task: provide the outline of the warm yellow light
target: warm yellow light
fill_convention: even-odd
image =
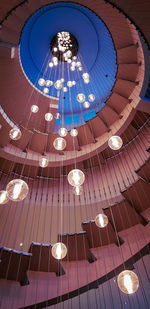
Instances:
[[[22,134],[19,128],[14,128],[10,130],[9,135],[12,140],[19,140],[21,138]]]
[[[82,171],[78,169],[73,169],[75,170],[71,170],[68,175],[68,181],[70,185],[74,186],[78,186],[78,187],[82,185],[83,184],[85,180],[85,176],[83,172]]]
[[[9,200],[7,193],[8,192],[3,190],[1,191],[0,192],[0,204],[6,204]]]
[[[53,115],[50,113],[46,113],[45,116],[45,120],[50,122],[51,121],[53,120]]]
[[[90,103],[87,101],[85,101],[83,105],[85,108],[89,108],[90,107]]]
[[[73,137],[77,136],[78,134],[78,133],[77,129],[73,129],[70,131],[70,135]]]
[[[58,130],[58,134],[62,137],[65,137],[66,136],[68,132],[66,128],[61,128]]]
[[[54,85],[54,87],[58,90],[60,90],[62,88],[62,84],[61,80],[57,80]]]
[[[83,188],[80,186],[75,186],[73,189],[73,193],[78,196],[81,195],[82,195],[83,191]]]
[[[6,189],[7,193],[9,199],[13,201],[21,201],[27,196],[28,192],[28,186],[26,182],[20,179],[15,179],[11,181],[7,184],[7,185]]]
[[[36,105],[32,105],[31,108],[31,112],[33,113],[37,113],[39,111],[39,107]]]
[[[41,77],[38,81],[38,82],[40,86],[44,86],[45,84],[45,80],[42,78]]]
[[[90,102],[94,102],[95,98],[94,94],[90,94],[88,97],[88,98]]]
[[[118,136],[111,136],[108,141],[108,144],[111,149],[116,150],[120,149],[122,147],[123,143],[122,139]]]
[[[137,275],[132,271],[128,270],[125,270],[123,271],[118,275],[117,282],[120,289],[123,293],[128,294],[132,294],[136,292],[139,286],[139,280]]]
[[[47,87],[49,87],[53,85],[53,81],[49,80],[48,79],[45,83]]]
[[[39,165],[43,168],[48,166],[48,159],[45,157],[41,157],[39,160]]]
[[[105,214],[101,213],[103,214],[98,214],[95,218],[95,223],[99,228],[103,228],[107,226],[108,222],[108,218]]]
[[[59,260],[64,258],[67,254],[67,247],[65,246],[66,245],[60,242],[57,243],[55,243],[52,247],[52,253],[53,257]]]
[[[79,103],[83,103],[85,100],[85,95],[83,93],[79,93],[77,96],[77,100]]]
[[[65,149],[66,147],[66,142],[64,138],[60,137],[59,137],[55,139],[53,143],[53,145],[55,149],[60,151]]]

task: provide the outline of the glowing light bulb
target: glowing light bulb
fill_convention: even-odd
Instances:
[[[47,94],[48,94],[49,90],[46,86],[43,90],[44,93]]]
[[[59,260],[64,258],[67,254],[67,247],[65,246],[66,245],[60,242],[57,243],[55,243],[52,247],[52,253],[53,257]]]
[[[31,112],[33,113],[37,113],[39,111],[39,107],[36,105],[32,105],[31,108]]]
[[[53,85],[53,81],[49,80],[48,79],[45,83],[46,86],[49,87]]]
[[[75,186],[73,189],[73,193],[78,196],[82,194],[83,192],[83,188],[80,186]]]
[[[40,86],[44,86],[45,84],[45,80],[42,78],[41,77],[38,81],[38,83]]]
[[[122,141],[121,137],[117,136],[111,136],[108,141],[108,145],[111,149],[115,150],[119,150],[122,146],[123,145],[123,141]]]
[[[67,84],[68,87],[72,87],[73,86],[72,81],[68,81]]]
[[[59,137],[55,139],[53,143],[53,145],[55,149],[60,151],[65,149],[66,147],[66,140],[64,138],[60,137]]]
[[[90,94],[88,97],[88,98],[90,102],[94,102],[95,98],[94,94]]]
[[[62,84],[61,80],[57,80],[54,84],[54,87],[58,90],[60,90],[62,88]]]
[[[7,193],[8,192],[3,190],[1,191],[0,192],[0,204],[6,204],[9,200]]]
[[[90,103],[87,101],[85,101],[83,105],[85,108],[89,108],[90,107]]]
[[[65,137],[66,136],[68,132],[66,128],[61,128],[58,130],[58,134],[62,137]]]
[[[68,175],[68,181],[70,185],[74,186],[78,186],[78,187],[82,185],[83,184],[85,180],[85,176],[83,172],[82,171],[78,169],[73,169],[75,170],[71,170]]]
[[[20,201],[24,199],[26,197],[28,193],[28,186],[25,181],[24,181],[20,179],[15,179],[11,181],[7,184],[7,185],[6,189],[7,193],[9,199],[15,201]]]
[[[54,64],[51,62],[49,64],[50,69],[51,68],[52,68]]]
[[[48,159],[45,157],[41,157],[39,160],[39,165],[43,168],[47,167],[48,165]]]
[[[68,91],[68,88],[67,87],[63,87],[63,91],[66,92]]]
[[[50,113],[46,113],[45,116],[45,120],[49,122],[53,120],[53,115]]]
[[[95,223],[99,228],[103,228],[107,226],[108,222],[108,217],[104,214],[98,214],[95,218]]]
[[[19,140],[21,138],[22,134],[19,128],[14,128],[10,130],[9,135],[12,140]]]
[[[78,135],[78,133],[77,129],[73,129],[70,131],[70,135],[74,137]]]
[[[120,289],[120,290],[126,294],[132,294],[136,292],[139,286],[139,281],[137,276],[133,271],[127,270],[122,271],[118,276],[117,281],[117,282]]]
[[[83,103],[85,100],[85,95],[83,93],[79,93],[77,96],[77,100],[79,103]]]

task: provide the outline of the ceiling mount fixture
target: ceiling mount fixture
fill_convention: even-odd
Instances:
[[[58,32],[53,38],[50,44],[50,48],[53,55],[55,57],[62,62],[68,62],[68,60],[72,60],[73,57],[77,55],[78,49],[78,43],[75,37],[70,32],[62,31],[60,32]]]

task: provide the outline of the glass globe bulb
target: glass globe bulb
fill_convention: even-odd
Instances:
[[[138,290],[139,286],[139,280],[137,275],[132,271],[128,270],[125,270],[123,271],[118,275],[117,282],[120,289],[123,293],[128,294],[132,294],[136,292]]]
[[[75,56],[73,56],[73,60],[76,60],[78,58]]]
[[[76,62],[74,61],[72,61],[72,65],[71,63],[72,67],[74,67],[76,66]]]
[[[83,70],[82,67],[79,67],[78,70],[81,71]]]
[[[59,260],[64,258],[67,254],[67,249],[66,245],[60,242],[57,243],[55,243],[52,247],[52,251],[51,249],[52,255],[54,258]]]
[[[71,63],[71,59],[68,59],[67,63],[68,61],[69,65]]]
[[[78,187],[82,185],[83,184],[85,180],[85,176],[83,172],[82,171],[78,169],[73,169],[75,170],[71,170],[68,175],[68,181],[70,185],[74,186],[78,186]]]
[[[55,119],[60,119],[61,115],[60,117],[60,113],[56,113]]]
[[[38,83],[40,86],[44,86],[45,84],[45,80],[42,78],[41,77],[38,81]]]
[[[95,98],[94,94],[90,94],[88,97],[88,98],[90,102],[94,102]]]
[[[77,100],[79,103],[83,103],[85,100],[85,95],[83,93],[79,93],[77,96]]]
[[[122,137],[116,136],[111,136],[108,141],[108,145],[111,149],[116,150],[120,149],[122,147],[123,143],[122,139],[120,138]]]
[[[68,81],[67,84],[68,87],[72,87],[73,85],[72,81]]]
[[[87,73],[83,73],[82,75],[83,79],[89,79],[89,74]]]
[[[31,112],[33,113],[37,113],[39,111],[39,107],[36,105],[32,105],[31,108]]]
[[[28,192],[28,186],[26,182],[20,179],[15,179],[11,181],[7,184],[6,188],[7,194],[9,199],[13,201],[21,201],[27,196]]]
[[[98,214],[95,218],[95,223],[99,228],[103,228],[107,226],[108,222],[108,218],[105,214],[101,213],[103,214]]]
[[[82,66],[81,65],[81,62],[77,62],[76,65],[78,67]]]
[[[66,128],[61,128],[58,130],[58,134],[62,137],[65,137],[66,136],[68,132]]]
[[[9,135],[12,140],[19,140],[21,138],[22,134],[19,128],[14,128],[10,130]]]
[[[70,135],[74,137],[78,135],[78,133],[77,129],[73,129],[70,131]]]
[[[89,108],[90,107],[90,103],[87,101],[85,101],[83,105],[85,108]]]
[[[53,85],[53,81],[49,80],[48,79],[45,83],[46,86],[49,87]]]
[[[49,64],[50,69],[51,68],[52,68],[54,64],[51,62]]]
[[[71,66],[70,70],[73,71],[75,71],[75,66]]]
[[[83,192],[83,188],[80,186],[75,186],[73,189],[73,193],[78,196],[82,194]]]
[[[9,200],[7,193],[7,191],[1,190],[0,193],[0,204],[6,204]]]
[[[45,116],[45,120],[50,122],[51,121],[53,120],[53,115],[50,113],[46,113]]]
[[[57,52],[57,47],[54,47],[53,50],[55,52]]]
[[[60,137],[59,137],[55,139],[53,143],[53,145],[55,149],[61,151],[65,149],[66,147],[66,140],[64,138]]]
[[[41,157],[39,160],[39,165],[43,168],[47,167],[48,165],[48,159],[45,157]]]
[[[76,85],[76,81],[72,81],[72,85]]]
[[[63,87],[63,91],[66,92],[68,91],[67,87]]]
[[[62,88],[62,84],[61,80],[57,80],[54,84],[54,87],[58,90],[60,90]]]
[[[43,90],[44,93],[47,94],[48,94],[49,90],[46,86]]]

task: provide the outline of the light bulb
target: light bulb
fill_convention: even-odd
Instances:
[[[77,62],[76,65],[78,67],[82,66],[81,65],[81,62]]]
[[[45,120],[50,122],[51,121],[53,120],[53,115],[50,113],[46,113],[45,116]]]
[[[95,98],[94,94],[90,94],[88,97],[88,98],[90,102],[94,102]]]
[[[55,149],[61,151],[65,149],[66,147],[66,140],[64,138],[60,137],[59,137],[55,139],[53,143],[53,145]]]
[[[62,84],[61,80],[57,80],[54,84],[54,87],[58,90],[60,90],[62,88]]]
[[[13,201],[21,201],[27,196],[28,192],[28,186],[25,181],[24,181],[20,179],[15,179],[11,181],[7,184],[6,188],[7,194],[9,199]]]
[[[49,80],[48,79],[45,83],[46,86],[49,87],[53,85],[53,81]]]
[[[108,218],[105,214],[101,213],[103,214],[98,214],[95,218],[95,223],[99,228],[103,228],[107,226],[108,222]]]
[[[77,129],[73,129],[70,131],[70,135],[74,137],[78,135],[78,133]]]
[[[59,260],[64,258],[67,254],[67,249],[66,245],[60,242],[57,242],[59,243],[55,243],[52,247],[52,251],[51,249],[52,255],[53,257]]]
[[[80,186],[75,186],[73,189],[73,193],[78,196],[79,194],[80,196],[83,192],[83,188]]]
[[[68,91],[67,87],[63,87],[63,91],[66,92]]]
[[[119,150],[122,146],[123,145],[123,141],[122,141],[121,137],[117,136],[111,136],[108,141],[108,145],[111,149],[115,150]]]
[[[36,105],[32,105],[31,108],[31,112],[33,113],[37,113],[39,111],[39,107]]]
[[[65,137],[66,136],[68,132],[66,128],[61,128],[58,130],[58,134],[62,137]]]
[[[47,94],[48,94],[49,90],[46,86],[43,90],[44,93]]]
[[[83,79],[89,79],[89,74],[87,73],[83,73],[82,75]]]
[[[50,69],[51,68],[52,68],[54,64],[51,62],[49,64]]]
[[[120,289],[123,293],[128,294],[132,294],[136,292],[139,286],[139,281],[137,276],[133,271],[127,270],[122,271],[119,275],[118,274],[117,282]]]
[[[45,84],[45,80],[42,78],[41,77],[38,81],[38,83],[40,86],[44,86]]]
[[[83,172],[82,171],[78,169],[73,169],[75,170],[71,170],[68,175],[68,181],[70,185],[75,186],[81,186],[83,184],[85,180],[85,176]]]
[[[89,108],[90,107],[90,103],[87,101],[86,100],[83,104],[83,105],[85,108]]]
[[[3,190],[1,191],[0,192],[0,204],[6,204],[9,200],[7,193],[8,192]]]
[[[47,167],[48,165],[48,159],[45,157],[41,157],[39,160],[39,165],[43,168]]]
[[[9,133],[9,135],[12,140],[19,140],[21,138],[22,134],[19,128],[16,127],[16,128],[11,129]]]
[[[67,84],[68,87],[72,87],[73,86],[72,81],[68,81]]]
[[[83,93],[79,93],[77,96],[77,100],[79,103],[83,103],[85,100],[85,95]]]

